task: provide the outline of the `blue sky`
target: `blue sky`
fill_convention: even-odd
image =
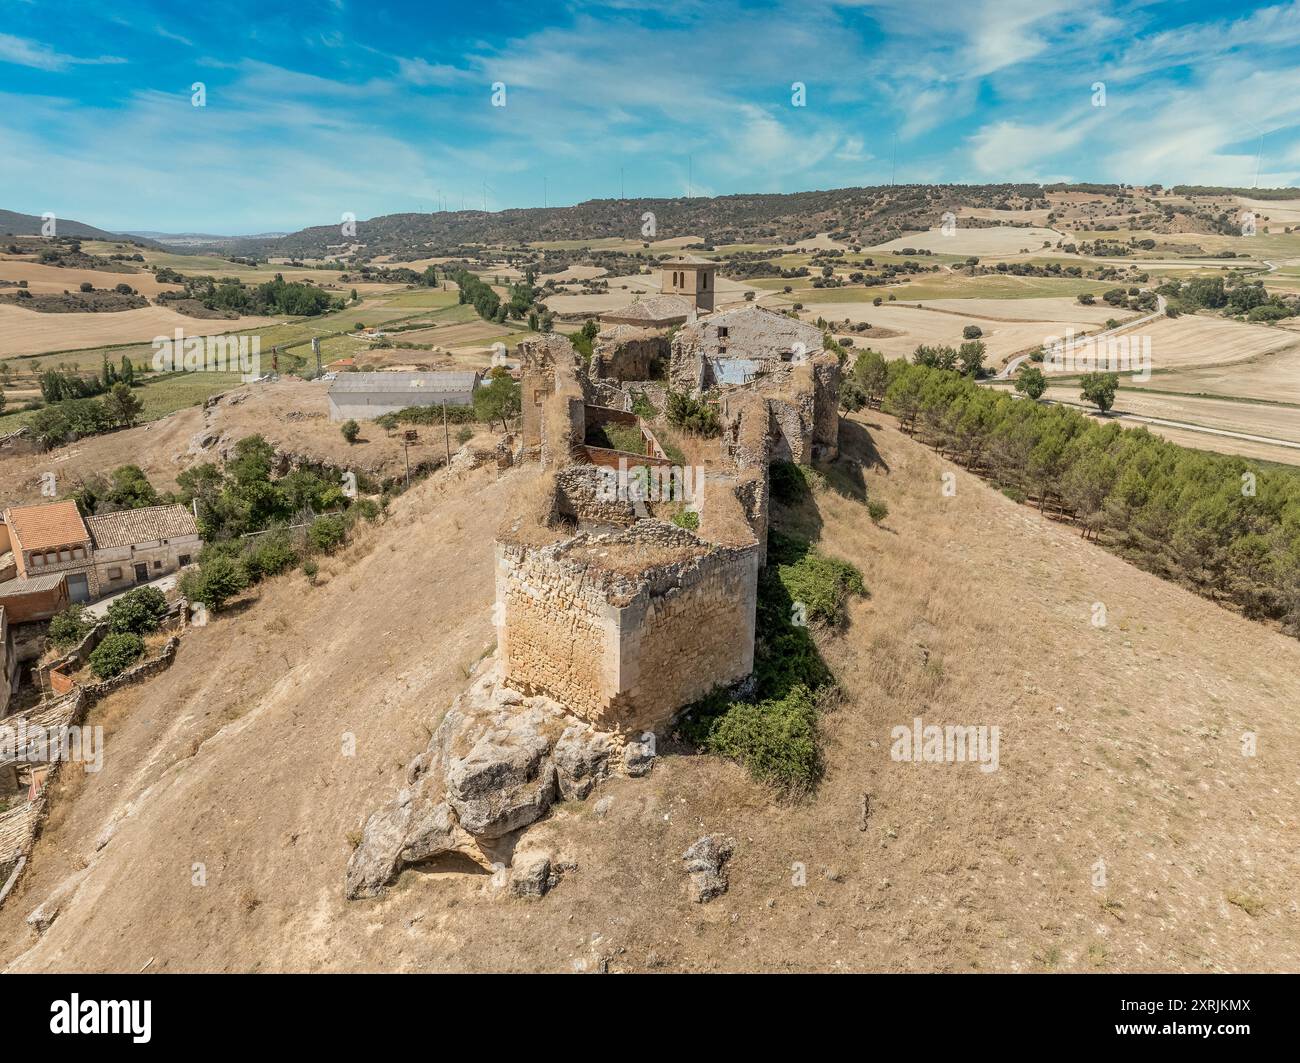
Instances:
[[[618,196],[667,196],[782,191],[889,183],[896,138],[898,182],[1076,180],[1253,185],[1262,135],[1259,185],[1300,184],[1300,2],[1253,5],[986,0],[943,4],[918,0],[552,3],[220,0],[209,3],[0,0],[0,207],[38,214],[47,211],[113,229],[250,233],[439,207],[522,207]],[[505,107],[492,106],[492,85],[505,83]],[[792,105],[794,82],[806,85],[806,106]],[[206,107],[191,105],[196,81],[206,88]],[[1097,81],[1105,82],[1106,106],[1093,106]]]

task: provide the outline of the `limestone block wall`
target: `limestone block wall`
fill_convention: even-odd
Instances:
[[[740,681],[752,671],[759,550],[756,544],[732,549],[705,543],[687,531],[657,521],[643,521],[623,532],[601,536],[578,535],[568,541],[541,548],[503,542],[497,544],[497,636],[507,684],[528,693],[545,693],[600,729],[625,732],[662,729],[680,709],[720,685]],[[630,574],[605,565],[604,557],[624,554],[667,559]]]
[[[841,371],[838,358],[829,352],[811,360],[813,395],[813,416],[812,435],[813,457],[817,460],[832,460],[838,456],[839,402]]]
[[[639,381],[649,379],[666,364],[671,352],[668,337],[656,330],[615,324],[600,331],[593,344],[593,355],[587,372],[591,379],[612,378],[619,381]]]

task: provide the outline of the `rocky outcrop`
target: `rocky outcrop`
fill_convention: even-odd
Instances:
[[[625,761],[616,736],[603,733],[567,714],[559,704],[545,697],[529,697],[501,685],[495,666],[452,704],[425,748],[408,766],[406,784],[392,801],[368,817],[347,868],[344,888],[349,899],[381,895],[403,868],[452,853],[465,855],[489,871],[509,863],[521,833],[544,816],[557,799],[581,799]],[[567,865],[535,853],[514,856],[509,889],[517,896],[543,896]]]
[[[704,903],[726,892],[728,883],[724,867],[734,853],[734,842],[729,838],[719,835],[705,835],[689,847],[683,855],[690,878],[690,884],[693,897],[697,903]]]

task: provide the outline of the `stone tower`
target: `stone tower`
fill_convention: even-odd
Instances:
[[[714,307],[717,262],[693,256],[684,256],[661,262],[662,273],[661,294],[675,295],[689,299],[700,311],[712,311]]]

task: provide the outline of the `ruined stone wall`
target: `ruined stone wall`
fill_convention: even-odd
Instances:
[[[832,460],[838,456],[839,406],[841,371],[838,359],[834,354],[827,352],[810,361],[813,391],[812,455],[815,460]]]
[[[657,330],[623,325],[615,325],[601,330],[593,342],[593,354],[587,372],[592,381],[608,378],[618,381],[646,381],[663,369],[670,356],[670,346],[667,337]]]
[[[657,521],[643,521],[621,533],[604,536],[579,535],[565,542],[542,548],[497,543],[498,640],[507,684],[526,693],[544,693],[603,730],[627,732],[663,728],[681,708],[719,685],[739,681],[751,672],[759,554],[756,545],[739,548],[713,547],[686,531]],[[632,575],[603,567],[603,555],[641,552],[653,559],[676,551],[679,555]]]
[[[557,514],[577,524],[609,524],[630,527],[638,518],[633,503],[629,500],[609,499],[607,484],[608,480],[595,465],[571,465],[556,473]]]
[[[583,442],[585,421],[583,407],[586,399],[578,371],[579,360],[570,340],[565,336],[547,335],[519,345],[518,351],[521,359],[521,431],[524,456],[541,459],[543,465],[564,464],[571,448]]]
[[[673,339],[670,366],[670,381],[675,389],[694,391],[717,384],[738,382],[718,378],[719,366],[733,359],[755,369],[763,367],[772,368],[795,359],[814,356],[823,349],[823,333],[813,325],[757,306],[747,307],[716,313],[680,328]]]

